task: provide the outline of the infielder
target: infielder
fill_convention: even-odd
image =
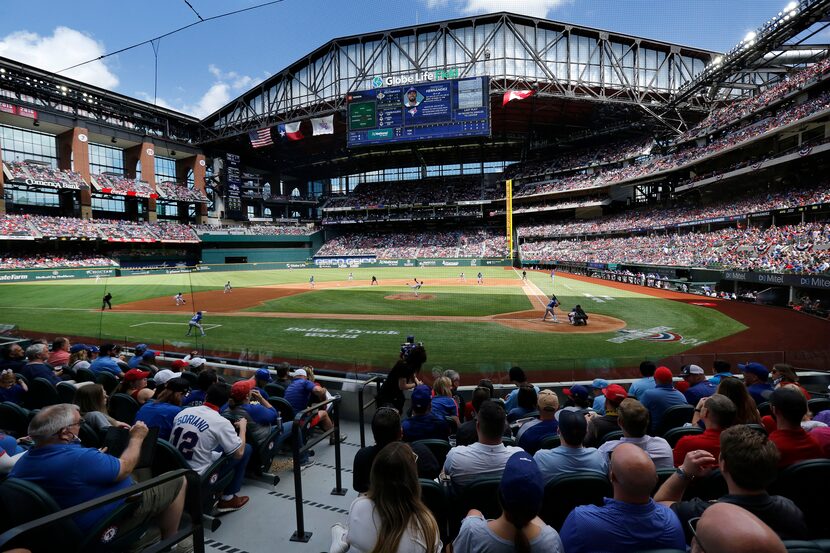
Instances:
[[[548,304],[547,304],[545,312],[542,318],[542,322],[546,320],[548,314],[550,314],[554,323],[558,323],[557,317],[555,313],[555,309],[559,304],[558,300],[555,295],[552,294],[551,298]]]
[[[477,277],[477,284],[479,285],[483,285],[483,274],[480,272],[478,272]]]
[[[353,281],[354,277],[352,272],[349,272],[348,279],[349,281]]]
[[[178,306],[186,304],[186,300],[184,298],[182,293],[181,292],[174,296],[175,303],[177,307]]]
[[[371,278],[371,284],[369,285],[379,285],[377,278],[373,275]]]
[[[527,275],[526,270],[523,270],[522,273],[522,281],[527,282]]]
[[[312,274],[309,279],[309,283],[311,288],[315,288],[315,284],[314,277]]]
[[[459,276],[460,280],[464,283],[466,282],[465,272],[461,272]]]
[[[202,337],[206,336],[203,328],[201,324],[202,317],[203,315],[202,311],[198,311],[190,320],[188,324],[188,331],[185,336],[190,336],[192,328],[197,328],[200,332]]]
[[[230,293],[232,292],[232,288],[231,283],[230,281],[226,281],[228,282],[224,285],[224,289],[223,293],[225,294]]]
[[[105,296],[103,296],[102,301],[102,306],[101,310],[104,311],[105,307],[109,307],[110,310],[112,310],[112,306],[111,301],[112,297],[113,297],[111,293],[107,292]]]

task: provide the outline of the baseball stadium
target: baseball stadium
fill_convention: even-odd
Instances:
[[[830,551],[824,500],[830,488],[830,395],[830,44],[830,0],[796,0],[774,13],[757,13],[754,30],[725,52],[507,12],[488,13],[329,39],[268,76],[208,116],[198,117],[0,56],[0,428],[14,443],[0,455],[1,550],[54,551],[60,534],[71,551],[426,551],[437,542],[462,551],[485,551],[488,543],[465,515],[473,507],[508,551],[703,551],[704,511],[696,512],[697,536],[683,525],[679,539],[611,535],[606,550],[584,537],[588,510],[625,495],[614,475],[644,459],[657,476],[643,499],[686,525],[681,504],[735,493],[729,426],[756,427],[781,449],[775,475],[759,487],[799,513],[787,532],[750,508],[750,516],[770,534],[753,551]],[[462,428],[471,420],[482,444],[492,409],[513,429],[493,444],[536,460],[546,482],[534,516],[554,533],[520,545],[515,478],[531,479],[511,456],[475,484],[461,485]],[[52,491],[29,458],[46,444],[71,445],[79,437],[84,449],[119,448],[119,483],[126,465],[147,474],[99,494]],[[357,502],[382,500],[382,462],[396,462],[378,431],[390,404],[417,464],[420,492],[403,511],[417,513],[424,535],[401,534],[377,509],[371,530]],[[603,460],[604,475],[570,474],[571,483],[548,477],[538,452],[576,447],[590,449],[643,437],[623,425],[621,401],[636,403],[651,421],[649,433],[675,453],[666,468],[644,444]],[[794,427],[820,452],[785,470],[786,448],[772,438],[797,403],[806,405]],[[668,388],[682,400],[672,419],[635,391],[645,378],[658,390],[668,373]],[[416,419],[451,397],[445,434],[413,434]],[[695,460],[703,445],[680,456],[682,440],[724,429],[708,468]],[[733,425],[737,402],[718,386],[724,374],[739,382],[757,415]],[[524,429],[555,422],[542,446],[524,447]],[[195,435],[223,425],[227,434],[208,448]],[[87,409],[80,400],[94,385],[103,395],[101,409]],[[591,442],[597,419],[613,416],[613,428]],[[429,456],[442,472],[425,478],[419,458]],[[225,399],[198,424],[191,421],[215,398]],[[157,489],[166,510],[144,511]],[[73,457],[91,473],[107,463]],[[111,422],[94,429],[86,409]],[[274,413],[267,425],[246,405]],[[743,551],[733,543],[705,551]],[[756,447],[751,435],[735,449]]]

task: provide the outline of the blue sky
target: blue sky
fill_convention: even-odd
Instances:
[[[475,14],[504,10],[725,52],[786,4],[786,0],[313,0],[285,0],[279,4],[197,26],[160,41],[158,103],[198,116],[207,115],[234,97],[333,38]],[[54,71],[145,40],[196,20],[196,16],[183,0],[146,0],[139,2],[117,0],[47,1],[34,0],[28,7],[4,10],[0,44],[0,55]],[[66,74],[77,79],[143,99],[153,100],[153,50],[148,44]],[[259,3],[264,0],[189,0],[203,18]]]

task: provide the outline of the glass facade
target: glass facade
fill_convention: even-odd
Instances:
[[[168,181],[175,182],[177,181],[176,172],[176,159],[159,156],[155,156],[155,176],[156,182],[163,182]]]
[[[45,191],[23,190],[12,188],[7,188],[4,195],[7,202],[10,202],[16,205],[22,205],[46,207],[59,207],[60,203],[60,199],[57,193]]]
[[[56,170],[58,166],[56,136],[48,134],[21,128],[0,125],[0,148],[2,148],[2,156],[4,161],[15,161],[34,160],[48,163]]]
[[[348,184],[348,191],[353,190],[359,183],[389,182],[417,180],[421,178],[421,167],[405,167],[380,170],[350,175],[346,177],[331,178],[331,193],[346,193]],[[516,162],[513,161],[498,161],[494,162],[473,163],[427,166],[425,172],[426,177],[458,176],[463,175],[479,175],[483,173],[502,173],[505,167]]]
[[[89,143],[89,152],[90,170],[91,174],[101,174],[107,172],[121,175],[125,174],[124,154],[122,150],[118,148],[94,143]]]
[[[104,211],[125,213],[125,201],[122,199],[117,197],[93,195],[91,199],[91,206],[94,211]]]

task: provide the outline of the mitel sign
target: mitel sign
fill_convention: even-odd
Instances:
[[[459,78],[459,71],[456,67],[455,69],[450,69],[430,71],[425,71],[408,75],[392,76],[383,77],[377,76],[372,79],[372,87],[377,88],[388,86],[409,85],[442,80]]]

